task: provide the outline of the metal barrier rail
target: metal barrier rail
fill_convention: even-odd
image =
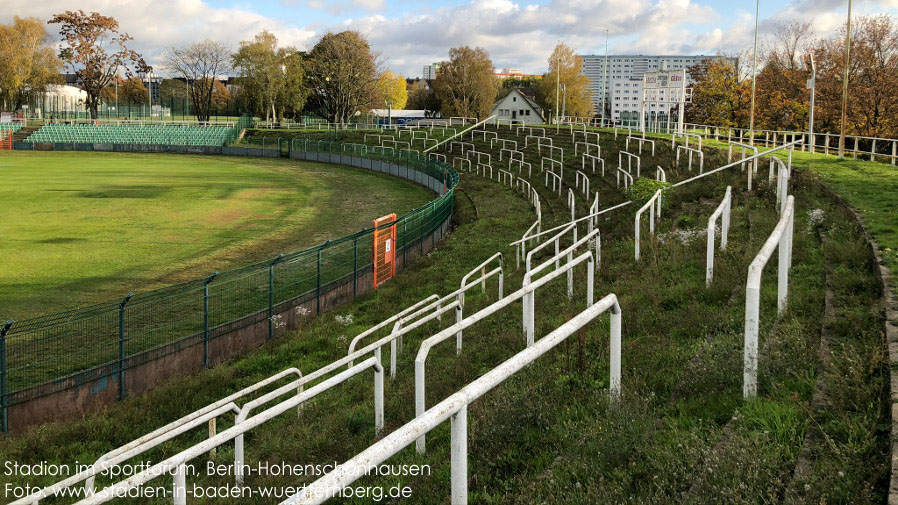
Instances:
[[[601,156],[601,145],[597,144],[590,143],[586,141],[582,141],[574,143],[575,151],[574,153],[576,157],[579,153],[579,146],[585,146],[584,152],[589,155],[590,147],[595,147],[597,151],[597,156]]]
[[[657,165],[656,174],[656,180],[663,182],[667,182],[666,173],[662,167],[658,166]]]
[[[693,154],[697,153],[699,157],[699,174],[703,173],[704,154],[700,149],[696,149],[681,145],[676,147],[676,160],[675,167],[679,168],[680,156],[681,152],[685,151],[689,153],[688,156],[688,169],[691,173],[692,169],[693,159]]]
[[[616,167],[617,182],[617,186],[620,187],[620,182],[621,174],[623,174],[624,180],[624,188],[627,189],[633,184],[634,180],[632,175],[628,172],[618,167]]]
[[[459,336],[472,318],[477,321],[502,309],[519,299],[523,300],[525,322],[530,318],[532,325],[532,301],[536,290],[566,272],[571,273],[574,267],[584,262],[588,262],[587,292],[587,307],[592,306],[593,298],[594,261],[590,252],[586,252],[575,259],[570,259],[563,267],[531,283],[529,277],[530,273],[526,276],[522,288],[482,310],[470,316],[466,319],[460,320],[454,325],[424,340],[419,348],[415,361],[415,396],[416,418],[422,416],[426,409],[426,360],[431,349],[438,344],[452,338],[454,328]],[[426,453],[426,434],[422,434],[416,441],[416,451],[420,454]],[[532,331],[527,336],[527,348],[534,344]],[[542,269],[544,265],[553,263],[554,258],[537,268]],[[457,346],[457,354],[460,350],[460,342]]]
[[[550,166],[549,169],[551,169],[556,166],[559,168],[559,172],[557,175],[561,178],[563,178],[563,173],[564,167],[563,163],[557,160],[550,158],[542,157],[541,159],[540,168],[542,172],[546,170],[545,164],[548,160]]]
[[[309,388],[301,394],[277,404],[210,438],[135,474],[122,481],[106,487],[92,495],[77,502],[78,505],[98,505],[127,495],[127,490],[135,488],[163,475],[174,474],[174,501],[177,505],[186,503],[186,464],[193,459],[253,429],[347,380],[368,368],[375,368],[375,389],[382,391],[382,385],[378,389],[377,380],[378,373],[382,380],[383,370],[377,362],[377,356],[360,363],[351,369],[345,370]],[[33,504],[33,501],[20,500],[21,505]]]
[[[794,225],[794,196],[788,195],[785,208],[776,226],[757,255],[749,266],[746,287],[745,329],[744,352],[743,393],[745,398],[755,397],[757,393],[758,339],[760,316],[760,288],[763,270],[775,249],[778,249],[777,317],[781,317],[787,307],[789,271],[791,267],[791,259]]]
[[[639,142],[639,154],[641,155],[644,143],[649,143],[652,148],[652,155],[655,156],[655,144],[654,140],[647,139],[643,137],[636,137],[627,135],[624,149],[629,149],[629,142],[631,139]]]
[[[650,234],[654,235],[654,224],[656,215],[660,221],[661,209],[661,198],[662,190],[658,189],[654,194],[636,213],[634,218],[635,230],[635,259],[640,260],[640,219],[645,210],[650,210],[649,214]]]
[[[695,181],[696,180],[709,176],[724,170],[729,169],[746,162],[751,161],[755,161],[759,158],[763,157],[784,149],[792,149],[797,145],[801,145],[804,140],[796,140],[796,141],[784,144],[741,160],[736,161],[709,171],[686,180],[678,182],[672,185],[672,187],[678,187]],[[752,177],[749,174],[749,179]]]
[[[639,156],[635,154],[625,151],[619,151],[619,161],[618,168],[622,170],[622,160],[625,155],[628,160],[628,165],[627,172],[632,174],[632,163],[635,158],[637,171],[636,177],[641,177],[641,161]]]
[[[702,149],[702,136],[698,134],[692,133],[688,133],[674,132],[671,134],[672,142],[672,149],[677,147],[676,140],[679,137],[683,138],[685,147],[689,147],[689,138],[697,138],[698,151]]]
[[[609,294],[537,342],[461,389],[424,413],[317,480],[283,502],[282,505],[319,504],[331,498],[343,488],[359,478],[358,468],[366,468],[382,463],[416,440],[422,434],[427,433],[451,417],[451,487],[451,504],[456,505],[467,504],[467,406],[559,344],[603,313],[610,311],[611,371],[612,380],[610,386],[611,394],[615,397],[619,396],[620,385],[621,309],[614,294]],[[491,309],[502,301],[469,317],[465,326],[471,325],[499,309]]]
[[[583,153],[581,156],[581,169],[585,171],[586,159],[590,159],[593,173],[595,173],[595,165],[597,160],[600,163],[602,171],[603,178],[605,174],[605,164],[604,159],[598,156],[591,155],[588,153]]]
[[[732,191],[731,186],[727,186],[723,200],[721,202],[709,218],[707,228],[706,272],[706,287],[710,287],[713,280],[714,260],[714,246],[716,231],[716,222],[719,217],[721,220],[721,232],[720,251],[726,250],[731,213]]]

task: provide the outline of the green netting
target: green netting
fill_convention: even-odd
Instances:
[[[369,229],[282,257],[222,272],[209,282],[203,278],[149,292],[137,293],[125,302],[121,299],[17,322],[10,329],[5,340],[6,367],[0,366],[7,393],[4,405],[11,405],[77,386],[87,380],[136,366],[194,345],[201,345],[229,332],[270,319],[270,315],[307,303],[313,303],[316,311],[327,294],[338,289],[352,294],[356,292],[359,278],[371,271],[373,230]],[[435,200],[400,217],[397,222],[398,255],[403,258],[439,230],[451,216],[458,174],[445,163],[410,152],[296,138],[285,144],[293,157],[324,160],[384,171],[426,185],[441,194]],[[276,316],[270,327],[280,323]]]

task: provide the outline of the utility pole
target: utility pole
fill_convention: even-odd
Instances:
[[[757,49],[758,41],[759,19],[759,6],[760,0],[756,0],[756,14],[755,18],[756,22],[754,36],[754,42],[752,70],[751,98],[749,131],[750,145],[754,145],[754,128],[755,106],[756,77],[757,63]]]
[[[606,92],[607,67],[608,61],[608,44],[609,30],[606,28],[605,55],[603,68],[602,91],[602,107],[601,114],[600,127],[605,127]]]
[[[808,140],[810,144],[809,149],[810,154],[815,152],[814,123],[815,86],[816,78],[816,68],[813,53],[810,53],[808,59],[808,64],[811,74],[807,84],[807,86],[810,91],[809,116],[809,136]]]
[[[847,118],[848,84],[849,80],[850,47],[851,41],[851,22],[852,0],[848,0],[848,16],[845,43],[845,61],[843,79],[843,88],[842,109],[840,133],[839,152],[839,160],[844,159],[845,137]]]
[[[559,128],[559,100],[560,78],[560,54],[556,59],[556,91],[555,110],[555,114],[556,132]]]

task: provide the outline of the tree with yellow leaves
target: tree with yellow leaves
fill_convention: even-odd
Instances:
[[[43,23],[40,19],[14,16],[12,24],[0,26],[0,110],[17,110],[31,98],[43,91],[47,85],[56,82],[62,63],[56,56]]]
[[[539,90],[545,107],[552,117],[563,110],[565,116],[590,116],[593,112],[592,95],[589,78],[582,73],[583,60],[575,54],[572,48],[563,43],[558,43],[549,58],[549,72],[545,74],[539,82]]]
[[[406,79],[402,76],[389,71],[384,71],[379,76],[376,84],[378,91],[378,102],[374,104],[374,108],[388,107],[392,109],[404,109],[408,101],[408,96]]]

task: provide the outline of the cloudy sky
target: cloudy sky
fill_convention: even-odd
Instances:
[[[114,16],[150,63],[158,63],[165,49],[209,38],[223,40],[234,46],[265,28],[276,34],[282,44],[308,49],[324,31],[359,30],[385,58],[387,66],[407,76],[420,76],[423,65],[445,58],[449,47],[461,45],[481,46],[487,48],[497,68],[516,67],[528,73],[542,73],[555,42],[562,40],[581,54],[604,54],[605,30],[610,32],[609,51],[613,54],[694,54],[736,53],[751,46],[755,8],[754,0],[467,0],[79,0],[4,0],[0,23],[9,23],[14,15],[48,18],[54,13],[76,8]],[[814,28],[822,37],[836,31],[847,15],[847,0],[761,0],[761,37],[770,32],[775,22],[796,19],[813,20]],[[898,0],[854,0],[855,14],[898,13]]]

